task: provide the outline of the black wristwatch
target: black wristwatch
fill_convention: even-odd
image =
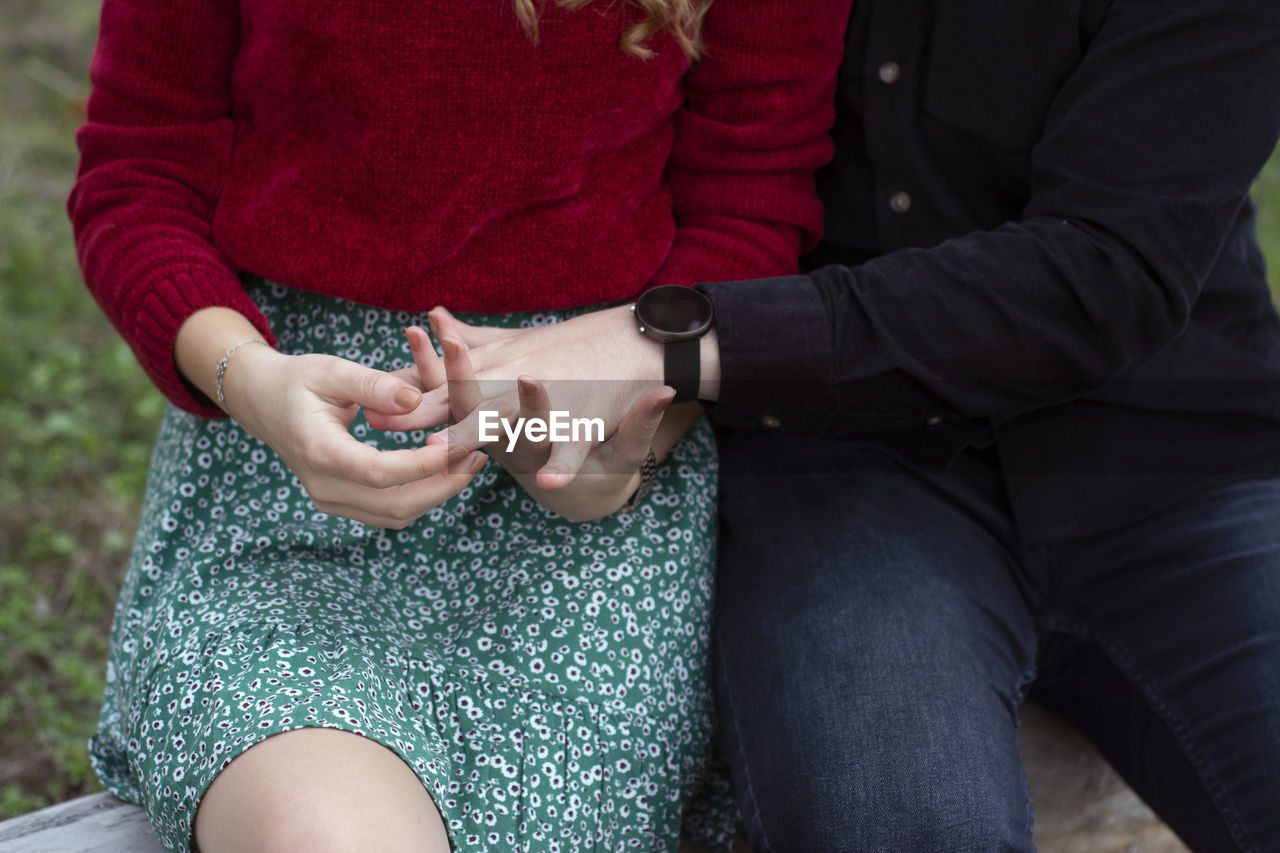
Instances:
[[[692,288],[674,285],[661,285],[644,292],[632,307],[641,333],[664,344],[664,383],[677,391],[672,403],[690,402],[697,400],[700,381],[700,339],[711,327],[714,321],[712,304],[708,297]]]

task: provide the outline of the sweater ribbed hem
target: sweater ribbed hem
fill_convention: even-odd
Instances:
[[[165,269],[142,287],[144,294],[140,299],[131,326],[130,342],[146,373],[166,397],[183,410],[208,418],[225,417],[225,413],[181,377],[174,358],[174,345],[179,328],[190,315],[204,308],[228,307],[244,315],[274,347],[277,342],[268,324],[256,305],[247,295],[236,276],[229,271],[190,265]]]

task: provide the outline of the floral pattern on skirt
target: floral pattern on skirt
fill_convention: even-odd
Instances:
[[[570,522],[538,506],[496,463],[490,462],[460,494],[400,532],[321,514],[274,452],[227,420],[205,420],[170,407],[156,442],[140,527],[115,616],[103,709],[90,751],[95,770],[111,792],[144,806],[166,851],[188,851],[196,807],[215,775],[241,752],[270,735],[309,725],[358,732],[392,749],[414,770],[437,804],[457,850],[552,851],[675,850],[686,809],[702,843],[724,850],[734,829],[727,779],[710,756],[713,726],[708,650],[715,538],[716,454],[710,428],[701,420],[662,463],[653,488],[635,512],[583,523]],[[424,318],[265,283],[250,287],[287,352],[327,352],[387,371],[409,363],[402,328]],[[382,433],[358,418],[352,434],[380,448],[417,446],[423,433]],[[559,321],[576,311],[465,318],[510,327]]]

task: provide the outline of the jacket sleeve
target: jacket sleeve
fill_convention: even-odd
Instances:
[[[229,96],[232,67],[239,42],[238,5],[230,0],[104,0],[98,44],[91,69],[93,89],[88,105],[88,121],[76,136],[82,154],[79,173],[68,203],[80,263],[89,289],[131,347],[151,379],[172,402],[189,411],[211,417],[222,413],[182,381],[174,363],[173,346],[179,326],[190,314],[205,307],[226,306],[243,313],[274,344],[269,327],[212,241],[212,220],[229,162],[233,135]]]
[[[1191,0],[1173,5],[1147,0],[1112,0],[1098,32],[1055,97],[1042,134],[1031,152],[1030,198],[1019,220],[927,247],[889,253],[858,266],[827,266],[808,275],[703,287],[715,304],[724,378],[717,419],[730,426],[755,427],[766,412],[781,415],[791,430],[839,433],[917,424],[939,416],[999,421],[1083,395],[1155,357],[1180,335],[1280,129],[1280,6],[1270,0]]]
[[[680,284],[748,278],[795,272],[799,254],[816,244],[822,225],[822,207],[814,188],[813,173],[830,159],[832,150],[828,134],[834,115],[834,94],[850,0],[816,0],[801,7],[782,0],[719,0],[710,7],[704,27],[705,56],[693,64],[685,79],[686,103],[677,115],[674,147],[666,170],[677,228],[672,250],[654,283]]]

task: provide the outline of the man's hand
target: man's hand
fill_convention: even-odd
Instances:
[[[534,441],[522,436],[509,450],[501,442],[489,446],[489,451],[539,503],[573,521],[591,520],[618,511],[640,484],[639,470],[654,441],[675,391],[663,385],[644,391],[624,415],[616,431],[601,443]],[[461,438],[463,448],[483,439],[466,434],[476,423],[476,412],[485,404],[463,343],[446,338],[443,346],[451,400],[464,411],[470,409],[472,414],[450,430],[432,435],[427,446],[452,445]],[[545,386],[534,377],[522,376],[517,381],[517,393],[497,399],[499,416],[511,422],[550,421],[551,403]],[[557,459],[559,467],[552,467],[552,459]]]
[[[416,365],[396,374],[424,390],[423,400],[413,412],[402,415],[366,414],[372,426],[384,429],[424,429],[456,420],[448,435],[433,439],[473,449],[486,445],[479,437],[479,411],[492,411],[516,421],[523,405],[515,388],[520,376],[537,377],[547,396],[547,410],[568,411],[573,418],[599,418],[609,441],[633,408],[643,409],[642,394],[663,388],[663,346],[639,333],[629,304],[588,313],[558,324],[515,330],[473,326],[460,322],[443,308],[434,308],[428,317],[449,361],[451,346],[458,345],[467,359],[467,375],[479,383],[479,397],[466,391],[469,407],[450,404],[457,388],[450,388],[445,366],[432,349],[426,333],[419,329],[406,330]],[[571,482],[591,453],[596,441],[556,442],[538,473],[540,488],[552,489]],[[704,337],[701,397],[714,400],[718,380],[718,353],[714,330]],[[698,406],[679,406],[671,412],[657,444],[663,453],[696,417]]]
[[[504,436],[487,449],[541,505],[575,521],[595,519],[619,510],[640,484],[639,470],[650,449],[663,453],[674,440],[669,436],[656,440],[664,414],[675,392],[660,385],[643,391],[622,418],[616,430],[604,440],[587,440],[572,443],[530,440],[523,431],[517,441]],[[442,338],[443,361],[435,354],[423,329],[411,327],[405,331],[415,358],[416,382],[423,387],[446,385],[449,404],[464,416],[458,424],[427,439],[429,448],[450,447],[453,453],[489,443],[479,435],[479,412],[486,411],[509,423],[550,422],[552,405],[545,385],[532,376],[520,376],[516,382],[490,381],[490,394],[486,397],[477,378],[465,343],[452,337]],[[559,457],[570,472],[549,468],[549,461],[567,444],[571,455]],[[394,417],[377,417],[378,422],[392,421]]]
[[[450,403],[453,393],[446,382],[445,371],[422,330],[406,330],[417,367],[397,372],[397,376],[417,384],[425,393],[419,406],[410,414],[370,419],[376,428],[405,430],[430,428],[451,420],[461,420],[479,408],[496,410],[506,396],[510,412],[515,412],[515,380],[522,375],[535,376],[547,385],[553,409],[571,412],[574,417],[599,417],[604,423],[606,436],[611,435],[642,391],[662,386],[662,346],[638,333],[628,305],[593,312],[559,323],[519,330],[470,326],[459,321],[443,308],[432,309],[428,317],[443,350],[450,339],[466,348],[469,364],[481,386],[480,397],[468,397],[475,404],[467,410]],[[578,449],[579,462],[586,452]]]

